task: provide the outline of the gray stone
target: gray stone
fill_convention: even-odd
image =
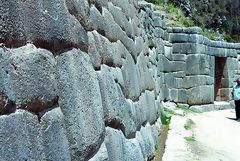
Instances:
[[[139,140],[133,139],[128,139],[130,140],[125,140],[124,149],[124,159],[122,160],[127,161],[143,161],[145,160],[142,153],[140,145],[138,141]]]
[[[207,85],[213,85],[214,78],[209,76],[200,75],[197,75],[193,76],[187,76],[183,78],[183,87],[186,89],[191,88],[196,86]]]
[[[137,12],[134,6],[130,3],[129,2],[128,0],[121,0],[123,1],[115,0],[111,0],[112,3],[116,6],[121,8],[125,14],[128,19],[131,19],[129,18],[133,19],[134,17],[135,15],[136,17],[136,12]]]
[[[192,43],[174,43],[173,46],[173,53],[177,53],[190,54],[204,54],[210,52],[206,50],[208,49],[207,48],[206,46],[202,44]]]
[[[107,150],[109,159],[111,161],[123,161],[124,155],[124,145],[123,134],[119,131],[115,129],[109,128],[111,127],[106,127],[106,132],[105,141],[104,141],[106,145]]]
[[[65,2],[69,13],[73,15],[81,24],[85,29],[89,29],[88,19],[89,15],[89,11],[90,9],[88,1],[82,0],[69,0],[65,1]],[[79,5],[80,4],[82,5]]]
[[[187,94],[187,90],[183,89],[179,89],[181,90],[178,90],[178,102],[181,103],[187,103],[187,98],[188,100]]]
[[[23,110],[18,110],[14,113],[6,116],[1,116],[0,119],[0,140],[1,144],[0,149],[0,154],[1,160],[9,161],[18,160],[44,160],[44,155],[43,150],[41,144],[41,138],[39,134],[38,126],[38,120],[37,116]]]
[[[164,55],[170,60],[172,60],[172,55],[173,57],[172,52],[172,47],[164,46]]]
[[[122,29],[122,30],[126,32],[127,35],[131,38],[135,37],[134,36],[134,32],[132,27],[127,18],[123,12],[121,8],[114,6],[110,1],[108,4],[110,13],[112,14],[115,21]]]
[[[53,55],[48,51],[44,49],[38,49],[33,45],[29,44],[19,48],[9,50],[6,55],[2,55],[4,61],[1,62],[1,77],[3,82],[4,92],[10,100],[15,101],[17,108],[24,108],[34,112],[38,112],[51,107],[56,103],[58,98],[57,96],[55,79],[56,73],[56,62]]]
[[[109,161],[107,148],[106,147],[105,143],[103,142],[99,150],[96,155],[89,160],[90,161]]]
[[[45,158],[43,159],[50,160],[55,160],[62,161],[71,160],[71,156],[70,155],[68,142],[66,130],[64,128],[64,116],[60,108],[59,107],[57,108],[52,110],[48,112],[42,116],[40,124],[41,126],[40,130],[41,130],[42,145],[44,154],[45,154]]]
[[[183,28],[183,32],[185,33],[192,34],[202,34],[203,31],[202,30],[200,27],[186,27],[188,28]]]
[[[196,105],[212,103],[214,102],[214,92],[213,85],[205,85],[203,86],[194,87],[189,89],[188,89],[187,93],[188,99],[188,104],[191,105]]]
[[[103,113],[101,95],[99,87],[98,82],[97,76],[91,64],[89,56],[77,49],[73,49],[64,53],[57,57],[58,76],[59,82],[58,87],[61,92],[59,92],[59,105],[64,115],[64,120],[67,133],[67,137],[69,142],[69,148],[72,160],[83,160],[90,159],[92,156],[98,149],[102,143],[104,130]]]
[[[142,128],[140,132],[137,132],[136,137],[136,138],[138,141],[140,145],[144,158],[144,159],[148,160],[147,159],[153,158],[155,150],[155,143],[152,132],[151,126],[147,123],[145,127]]]
[[[122,73],[124,81],[124,85],[123,92],[126,98],[131,98],[129,99],[136,100],[140,95],[140,88],[139,71],[138,72],[137,67],[134,62],[132,56],[128,54],[122,68]]]
[[[170,89],[169,91],[169,95],[170,101],[177,102],[178,102],[178,90],[176,89]]]
[[[193,55],[189,55],[187,56],[186,65],[186,75],[209,75],[210,73],[210,56],[199,54],[191,54]]]
[[[169,41],[172,43],[185,43],[189,42],[189,35],[188,34],[178,33],[170,33],[169,36]]]
[[[59,51],[65,48],[74,47],[79,47],[84,50],[87,50],[88,41],[86,32],[79,22],[76,17],[71,15],[65,2],[65,0],[60,0],[38,1],[31,0],[27,1],[14,0],[12,1],[6,1],[2,2],[0,12],[2,16],[1,20],[1,24],[2,28],[0,34],[0,42],[2,42],[8,46],[20,46],[24,44],[28,41],[32,42],[38,46],[46,48],[52,51]],[[82,5],[77,9],[83,9]],[[86,13],[85,10],[80,14]]]
[[[203,112],[212,111],[216,110],[214,104],[207,104],[205,105],[200,105],[194,106],[190,106],[190,110],[191,110],[195,112],[201,112],[199,113]]]
[[[138,57],[137,66],[138,71],[139,69],[140,83],[141,91],[147,90],[151,90],[155,89],[155,85],[153,77],[150,72],[150,70],[148,66],[149,66],[149,58],[145,56],[142,54]]]
[[[111,70],[106,66],[102,66],[101,68],[101,72],[98,73],[99,77],[99,85],[100,85],[102,101],[104,114],[105,124],[110,127],[119,129],[120,130],[128,137],[130,137],[135,134],[136,128],[135,124],[134,124],[131,112],[130,106],[126,101],[119,85],[115,83],[114,79],[111,73],[110,74]]]
[[[126,49],[120,41],[119,41],[112,43],[106,38],[99,34],[98,32],[94,31],[92,32],[88,32],[89,40],[89,54],[92,62],[95,67],[100,68],[100,65],[103,64],[107,64],[111,66],[118,67],[122,66],[122,58],[126,58],[125,57],[127,51]]]

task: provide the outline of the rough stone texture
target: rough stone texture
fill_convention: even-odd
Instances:
[[[70,155],[68,141],[67,137],[67,133],[64,127],[64,116],[60,108],[58,107],[48,112],[42,116],[41,121],[41,134],[43,151],[45,155],[44,159],[49,160],[57,160],[62,161],[71,160],[71,156]]]
[[[211,85],[203,85],[205,86],[201,86],[190,88],[187,92],[188,100],[188,104],[192,105],[197,104],[197,105],[204,104],[213,103],[214,99],[214,92],[210,92],[208,91],[213,91],[213,86]]]
[[[16,160],[42,160],[44,159],[44,155],[43,150],[41,144],[41,138],[39,137],[38,124],[38,117],[26,111],[22,110],[17,110],[16,112],[7,116],[1,116],[0,119],[0,143],[1,141],[0,152],[1,160],[11,161]]]
[[[96,155],[89,160],[90,161],[109,161],[107,148],[106,147],[105,143],[103,142],[99,150]]]
[[[139,72],[136,65],[135,64],[133,59],[129,53],[128,55],[127,53],[125,62],[123,63],[122,72],[124,83],[124,87],[123,85],[124,90],[123,90],[125,95],[127,98],[131,98],[132,100],[136,100],[140,95],[139,77]]]
[[[17,108],[23,108],[34,112],[38,112],[51,107],[57,103],[58,98],[56,90],[55,76],[56,72],[56,62],[53,56],[49,51],[42,49],[37,49],[34,45],[29,44],[20,48],[8,50],[1,54],[2,61],[1,62],[1,83],[3,87],[2,91],[8,98],[16,103]]]
[[[59,94],[59,105],[63,112],[68,141],[72,160],[86,160],[91,158],[94,153],[100,146],[103,139],[104,126],[101,95],[98,83],[97,76],[91,64],[90,59],[86,54],[77,49],[73,49],[69,51],[64,53],[57,57],[59,81],[58,88],[61,92]]]
[[[72,46],[79,47],[86,50],[88,41],[86,32],[76,17],[71,15],[64,0],[35,1],[32,0],[28,1],[13,0],[15,1],[3,1],[0,7],[0,15],[2,15],[1,22],[0,43],[4,43],[8,46],[19,46],[24,44],[28,41],[32,42],[38,46],[42,47],[47,48],[53,51],[58,51]]]
[[[233,80],[239,75],[238,70],[240,66],[237,57],[240,52],[240,44],[236,44],[210,40],[202,36],[202,30],[197,27],[188,28],[176,27],[167,27],[163,16],[158,12],[154,11],[154,5],[143,1],[129,0],[73,0],[27,1],[14,0],[10,2],[5,1],[0,4],[0,123],[0,141],[4,146],[0,147],[0,157],[4,160],[77,160],[130,160],[144,160],[151,159],[154,154],[160,127],[158,118],[164,113],[162,101],[171,101],[178,103],[194,105],[211,104],[209,107],[195,106],[197,110],[208,109],[221,109],[223,106],[216,105],[212,106],[215,98],[215,80],[219,80],[220,88],[216,92],[221,99],[229,100]],[[226,60],[225,65],[222,61],[222,70],[217,70],[218,60]],[[22,111],[17,108],[23,108],[32,112]]]
[[[99,82],[101,93],[103,107],[105,124],[107,126],[121,130],[128,137],[129,137],[133,136],[136,130],[136,127],[134,122],[132,118],[132,115],[131,110],[129,105],[126,101],[119,85],[115,83],[114,79],[110,72],[111,72],[110,68],[106,66],[102,66],[101,69],[102,69],[100,73],[98,73],[99,78]]]

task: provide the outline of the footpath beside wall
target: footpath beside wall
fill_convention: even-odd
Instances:
[[[237,55],[240,49],[240,45],[234,44],[210,41],[203,37],[199,28],[170,28],[166,26],[162,15],[153,9],[153,5],[142,1],[128,0],[70,0],[26,1],[15,0],[11,1],[4,1],[0,6],[0,44],[0,135],[0,158],[5,161],[20,160],[88,160],[97,161],[108,160],[112,161],[121,160],[143,161],[154,156],[155,147],[161,127],[159,118],[163,110],[161,101],[166,100],[191,104],[205,104],[214,102],[214,57],[226,57],[227,61],[224,70],[227,75],[226,86],[222,86],[222,93],[228,91],[232,84],[230,84],[238,69]]]

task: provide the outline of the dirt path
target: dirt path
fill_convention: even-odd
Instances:
[[[240,122],[230,119],[235,117],[234,110],[230,110],[226,110],[210,112],[203,113],[199,114],[191,113],[184,117],[180,116],[173,116],[169,127],[168,138],[167,137],[165,152],[163,157],[163,161],[240,161]]]

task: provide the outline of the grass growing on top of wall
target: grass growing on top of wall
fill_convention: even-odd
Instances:
[[[180,7],[176,6],[173,4],[169,3],[165,3],[165,1],[163,0],[147,0],[147,1],[156,5],[155,8],[157,10],[161,12],[162,12],[163,15],[165,15],[165,21],[167,25],[167,26],[182,27],[189,27],[198,26],[190,17],[186,17],[182,11]],[[234,42],[234,41],[231,36],[224,31],[222,30],[218,32],[214,31],[215,30],[205,28],[204,26],[200,26],[203,30],[203,36],[204,36],[211,40],[216,40],[216,38],[221,39],[223,39],[229,42]]]

